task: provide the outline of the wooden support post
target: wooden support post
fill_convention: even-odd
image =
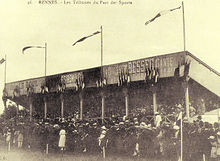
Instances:
[[[3,96],[2,98],[4,105],[4,111],[6,111],[7,105],[7,98]]]
[[[64,97],[63,93],[60,94],[61,104],[61,118],[64,118]]]
[[[190,116],[189,105],[189,89],[188,85],[189,77],[187,76],[183,83],[183,86],[185,94],[185,102],[186,116],[189,121]]]
[[[105,147],[104,145],[102,149],[103,151],[103,159],[105,159],[106,158]]]
[[[104,123],[105,111],[105,94],[103,90],[101,90],[101,94],[102,106],[101,111],[102,109],[101,114],[102,123]]]
[[[128,96],[128,89],[126,86],[124,89],[123,87],[123,92],[125,99],[125,116],[128,117],[129,113],[129,109]]]
[[[16,112],[17,116],[19,112],[19,105],[20,104],[16,103]]]
[[[84,119],[83,118],[83,93],[82,90],[79,94],[80,106],[80,120]]]
[[[47,116],[47,98],[48,97],[44,96],[44,117],[46,120]]]
[[[152,86],[150,90],[152,91],[153,97],[153,108],[154,116],[157,111],[157,94],[156,96],[157,87],[156,86]]]
[[[32,97],[29,97],[29,109],[30,107],[29,111],[30,117],[30,123],[32,121],[33,107],[33,102]]]
[[[46,154],[48,154],[49,150],[49,144],[47,142],[46,147]]]
[[[156,92],[154,92],[153,95],[153,102],[154,114],[157,112],[157,105],[156,96]]]

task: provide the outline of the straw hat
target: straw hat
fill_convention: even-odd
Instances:
[[[178,130],[179,130],[179,126],[175,125],[174,124],[173,129]]]
[[[124,125],[124,122],[119,122],[119,125]]]
[[[212,136],[209,136],[211,137],[207,138],[212,140],[216,137]]]
[[[102,130],[106,130],[106,127],[104,126],[101,127]]]

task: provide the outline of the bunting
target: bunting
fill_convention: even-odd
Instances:
[[[62,82],[58,84],[57,87],[57,92],[64,92],[66,88],[66,84]]]
[[[189,72],[190,64],[190,62],[185,62],[181,65],[179,65],[177,69],[179,69],[177,71],[179,72],[177,73],[179,77],[184,77],[188,76]]]
[[[148,68],[150,67],[146,68],[145,69],[145,82],[147,83],[156,84],[158,82],[159,74],[159,68],[154,68],[156,67],[152,68],[154,67]]]
[[[102,79],[97,80],[96,82],[96,86],[99,87],[105,87],[107,85],[107,81],[105,77],[102,81]]]
[[[121,70],[118,74],[118,86],[129,85],[129,84],[131,80],[130,75],[127,69],[126,73],[124,70],[125,69]]]
[[[29,84],[29,86],[27,88],[27,96],[31,96],[34,92],[34,90],[33,85]]]
[[[83,76],[78,76],[78,77],[75,81],[75,88],[74,86],[75,91],[82,90],[85,88],[85,84],[84,81]]]
[[[41,86],[41,93],[44,94],[49,93],[49,91],[48,87],[44,85],[45,86]]]

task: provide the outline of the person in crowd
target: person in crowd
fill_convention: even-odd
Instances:
[[[17,144],[18,139],[17,141],[19,132],[18,130],[15,130],[14,135],[13,141],[13,145],[17,147],[17,146],[18,142]]]
[[[217,142],[215,137],[213,136],[211,136],[207,139],[209,139],[211,146],[210,152],[209,161],[217,161]]]
[[[101,129],[101,133],[98,139],[99,143],[99,147],[101,148],[103,156],[104,159],[105,157],[105,155],[107,154],[105,154],[108,142],[107,133],[107,128],[104,126],[102,126]]]
[[[115,154],[137,157],[142,157],[151,159],[150,156],[154,159],[161,154],[160,159],[169,160],[178,160],[180,153],[180,128],[178,122],[174,122],[180,111],[181,107],[174,106],[170,107],[166,105],[157,106],[161,114],[155,112],[155,119],[152,119],[154,114],[149,115],[147,110],[138,109],[134,109],[128,117],[124,118],[119,114],[115,114],[110,118],[105,120],[104,126],[99,119],[86,119],[82,121],[74,114],[70,117],[63,119],[54,115],[54,118],[47,118],[47,123],[39,117],[40,118],[33,118],[34,122],[30,131],[33,137],[31,140],[31,144],[38,149],[37,145],[43,145],[41,148],[45,149],[44,142],[45,137],[49,144],[49,148],[58,150],[59,148],[63,151],[64,149],[72,152],[87,153],[93,152],[95,154],[102,151],[102,154],[110,154],[117,155]],[[216,136],[218,129],[217,124],[210,126],[210,124],[204,123],[198,116],[198,120],[193,123],[183,121],[183,152],[185,156],[183,161],[198,161],[202,160],[202,155],[205,154],[205,160],[210,159],[214,161],[217,157],[218,145],[219,145],[217,137],[213,139],[209,136]],[[25,117],[21,117],[16,123],[23,122],[20,126],[25,129],[28,124],[28,121],[24,121]],[[169,119],[161,119],[164,115]],[[23,133],[23,137],[30,137],[24,133]],[[16,127],[15,123],[11,128]],[[158,140],[157,136],[161,136]],[[58,145],[56,140],[59,140]],[[48,136],[44,137],[46,133]]]
[[[60,151],[64,151],[66,140],[66,132],[64,128],[62,127],[59,133],[59,140],[58,147],[62,150]]]
[[[160,127],[160,126],[162,119],[161,114],[160,116],[159,112],[155,112],[155,126],[156,128]]]
[[[217,132],[217,141],[216,139],[217,143],[217,159],[220,160],[220,132]]]
[[[7,129],[6,136],[6,140],[7,150],[10,151],[11,147],[11,129],[9,129],[11,128]]]
[[[23,144],[23,135],[21,131],[18,131],[18,139],[17,137],[18,144],[18,148],[22,148]]]

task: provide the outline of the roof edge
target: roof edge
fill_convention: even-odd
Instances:
[[[49,77],[54,77],[52,76],[67,74],[75,72],[79,72],[83,71],[90,70],[97,68],[100,68],[101,66],[95,66],[97,67],[86,68],[72,71],[59,73],[45,76],[43,76],[26,79],[15,81],[9,82],[5,84],[7,84],[19,82],[26,81],[34,79],[44,78]],[[184,51],[177,51],[179,52],[174,52],[165,54],[161,54],[154,56],[145,57],[137,59],[130,60],[126,61],[122,61],[122,62],[115,63],[104,65],[102,67],[113,65],[120,64],[132,61],[145,59],[146,58],[148,59],[158,57],[164,56],[168,56],[178,54],[182,54],[180,53],[184,54]]]
[[[220,77],[220,73],[214,69],[212,68],[201,60],[192,54],[188,51],[186,51],[186,55],[189,55],[190,56],[201,64],[203,65],[211,71],[216,74]]]

